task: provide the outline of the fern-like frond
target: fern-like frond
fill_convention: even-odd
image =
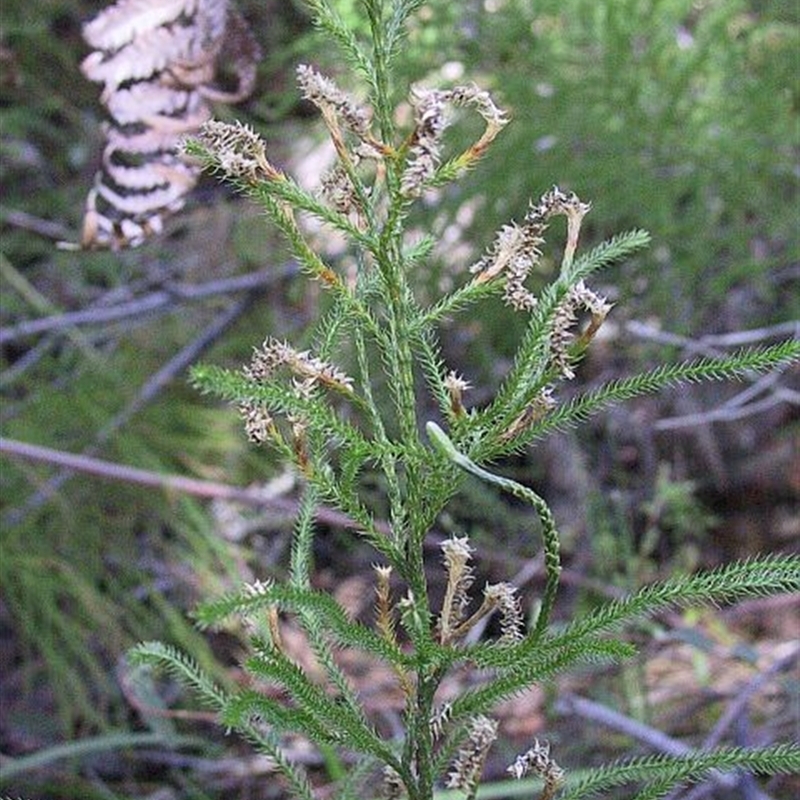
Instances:
[[[734,769],[742,769],[759,774],[787,774],[800,771],[800,749],[795,745],[782,744],[763,748],[722,748],[706,753],[695,753],[684,756],[672,756],[662,755],[631,759],[594,770],[560,796],[560,800],[582,800],[586,798],[600,796],[611,788],[632,783],[648,783],[636,796],[634,800],[655,800],[677,785],[705,777],[713,770],[724,771]]]
[[[344,747],[372,755],[386,763],[399,766],[390,748],[367,723],[361,713],[354,713],[350,705],[328,695],[324,688],[315,684],[303,670],[280,651],[270,646],[258,647],[257,653],[246,661],[247,670],[263,679],[274,682],[286,689],[294,702],[313,725],[327,730],[326,741],[336,742]]]
[[[539,389],[548,363],[549,337],[553,316],[562,301],[572,287],[598,270],[626,255],[646,245],[650,235],[640,230],[634,230],[614,237],[574,261],[568,270],[545,288],[539,297],[516,355],[514,365],[494,401],[482,414],[489,420],[502,427],[519,413],[529,398],[530,393]]]
[[[693,575],[676,577],[644,588],[627,598],[609,602],[537,645],[546,648],[552,646],[559,648],[577,640],[617,630],[624,624],[669,608],[683,608],[697,604],[718,604],[744,598],[796,592],[800,591],[800,556],[774,554],[759,558],[728,564],[714,570]]]
[[[503,431],[522,410],[533,394],[547,384],[550,347],[550,333],[553,317],[558,307],[569,291],[571,284],[563,278],[548,285],[540,295],[514,359],[514,364],[491,404],[481,411],[478,416],[482,429]],[[478,455],[473,452],[470,456],[477,459]]]
[[[333,7],[327,0],[305,0],[312,12],[314,24],[334,40],[339,46],[345,56],[371,86],[376,86],[375,73],[372,61],[358,42],[352,30],[347,26]]]
[[[314,484],[319,489],[321,498],[326,503],[340,510],[354,522],[359,535],[373,546],[376,551],[384,556],[390,564],[397,564],[402,563],[402,557],[400,549],[394,540],[378,530],[373,514],[364,504],[361,500],[350,492],[344,492],[341,484],[336,478],[330,466],[317,464],[313,477]]]
[[[527,686],[540,682],[580,662],[627,658],[632,654],[630,646],[613,640],[604,641],[600,636],[618,629],[625,623],[671,607],[684,607],[694,604],[723,602],[743,597],[800,591],[800,556],[769,556],[761,559],[727,565],[711,572],[678,578],[648,587],[624,600],[610,602],[557,634],[537,640],[530,636],[517,645],[505,648],[482,645],[468,651],[469,658],[478,666],[504,670],[486,685],[466,692],[453,702],[453,719],[486,712],[501,700],[520,692]]]
[[[211,365],[196,365],[191,372],[191,378],[194,386],[205,393],[214,393],[227,400],[238,403],[246,401],[264,403],[273,414],[296,416],[308,421],[318,433],[325,434],[331,442],[344,444],[353,452],[371,452],[374,448],[357,428],[340,418],[332,404],[320,398],[301,397],[292,387],[289,381],[273,381],[256,384],[244,377],[241,373]]]
[[[318,200],[315,196],[304,190],[297,184],[287,178],[286,180],[265,182],[254,185],[242,183],[241,188],[255,199],[262,202],[267,198],[291,205],[295,208],[306,212],[318,218],[353,241],[367,250],[373,249],[376,244],[372,238],[360,230],[344,216]]]
[[[319,616],[312,612],[299,612],[298,621],[306,632],[313,652],[318,664],[324,669],[328,680],[335,689],[341,702],[347,703],[351,713],[366,726],[367,721],[356,695],[347,678],[336,662],[326,627]],[[314,510],[316,505],[316,492],[310,485],[306,490],[298,517],[292,552],[292,584],[307,591],[310,587],[310,568],[312,555]]]
[[[473,651],[477,656],[476,665],[495,665],[501,660],[505,668],[484,685],[463,692],[451,702],[451,717],[452,721],[488,713],[499,703],[522,692],[533,685],[545,682],[564,670],[579,664],[615,662],[630,657],[635,651],[624,643],[596,638],[587,638],[580,641],[572,641],[559,648],[549,649],[543,653],[529,653],[521,646],[505,648],[508,652],[506,657],[497,650],[483,649]],[[514,660],[508,657],[516,650]]]
[[[425,310],[424,314],[416,325],[425,326],[441,322],[461,312],[490,297],[502,295],[503,285],[501,281],[491,281],[479,282],[472,280],[449,293]]]
[[[409,244],[402,254],[404,268],[407,272],[420,265],[428,259],[436,246],[438,242],[437,238],[430,234],[426,234],[417,239],[415,242]]]
[[[393,5],[392,12],[386,24],[385,46],[390,56],[394,56],[398,53],[401,41],[404,37],[406,33],[406,24],[410,15],[419,9],[425,2],[425,0],[398,0],[391,5]]]
[[[420,331],[419,335],[415,335],[412,340],[414,349],[426,380],[427,385],[431,393],[436,400],[440,411],[445,416],[451,416],[450,399],[444,384],[444,380],[446,369],[440,354],[436,337],[426,331]]]
[[[252,690],[245,690],[230,698],[221,716],[221,723],[233,729],[241,729],[247,726],[256,724],[267,725],[277,733],[286,734],[295,734],[299,733],[320,744],[339,744],[339,738],[328,726],[321,724],[318,719],[295,706],[286,705],[260,692]]]
[[[263,725],[243,721],[242,725],[237,728],[238,732],[254,746],[256,750],[269,756],[278,771],[286,780],[289,790],[289,796],[298,800],[315,800],[315,794],[302,767],[293,763],[289,760],[273,730],[267,728]]]
[[[234,615],[248,618],[264,609],[275,607],[288,612],[303,612],[316,615],[329,633],[340,645],[357,648],[374,654],[392,663],[410,667],[412,659],[369,628],[349,618],[346,612],[330,595],[292,585],[274,584],[261,584],[248,591],[230,594],[216,600],[201,604],[194,613],[199,625],[204,628],[211,627]]]
[[[193,659],[174,648],[159,641],[149,641],[136,646],[129,652],[129,657],[132,664],[146,665],[162,668],[184,685],[190,686],[201,698],[208,705],[218,710],[223,708],[228,699],[226,693],[209,678]]]
[[[789,340],[775,345],[761,348],[746,349],[726,357],[716,358],[703,358],[671,365],[663,365],[642,374],[612,382],[595,391],[578,397],[553,411],[530,430],[520,441],[526,443],[547,433],[577,425],[605,408],[645,394],[652,394],[669,387],[710,380],[724,380],[739,379],[749,372],[765,372],[800,358],[800,342]]]

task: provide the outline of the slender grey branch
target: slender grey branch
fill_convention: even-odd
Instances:
[[[238,502],[252,506],[268,508],[293,517],[298,511],[297,501],[266,495],[261,488],[243,488],[221,483],[171,474],[160,473],[111,462],[81,454],[73,454],[49,448],[0,437],[0,452],[9,456],[47,463],[63,468],[71,473],[76,471],[96,476],[102,479],[119,481],[154,487],[166,491],[179,492],[206,499],[214,499]],[[319,520],[328,524],[352,528],[355,524],[348,516],[330,509],[319,508],[316,515]],[[376,529],[388,532],[387,526],[376,523]]]
[[[751,375],[753,385],[738,393],[718,407],[704,412],[679,416],[658,420],[653,426],[655,430],[672,430],[685,427],[694,427],[714,422],[729,422],[763,412],[781,403],[800,405],[800,393],[777,384],[781,374],[788,367],[784,366],[766,375]],[[674,333],[661,331],[646,324],[634,320],[626,323],[625,330],[640,338],[680,347],[687,351],[713,357],[722,356],[724,347],[739,347],[771,339],[785,337],[800,338],[800,322],[793,321],[763,328],[718,335],[707,335],[695,340]],[[770,394],[758,400],[753,399],[768,390]]]
[[[121,411],[105,424],[96,435],[94,444],[84,450],[83,455],[92,455],[98,452],[103,444],[109,440],[111,436],[157,395],[177,375],[198,359],[247,308],[255,296],[251,293],[244,298],[223,311],[214,322],[197,337],[180,351],[144,384],[137,396]],[[3,517],[4,524],[18,525],[32,512],[43,504],[73,473],[69,470],[62,470],[49,479],[20,506],[6,512]]]
[[[703,749],[710,749],[717,746],[726,732],[746,708],[752,697],[775,675],[789,668],[792,664],[796,664],[800,651],[800,644],[796,644],[786,655],[776,661],[766,669],[754,676],[742,689],[738,691],[733,701],[719,719],[703,743]]]
[[[158,290],[129,301],[121,302],[112,306],[97,307],[20,322],[16,325],[0,328],[0,344],[28,336],[84,325],[99,325],[117,322],[124,319],[135,318],[174,311],[185,303],[198,301],[216,295],[260,289],[297,274],[299,268],[296,262],[291,262],[248,274],[197,284],[171,283]]]
[[[636,320],[625,322],[625,330],[638,338],[681,347],[694,352],[711,356],[718,356],[722,353],[718,348],[740,347],[771,339],[792,338],[800,338],[800,322],[792,321],[767,327],[716,335],[710,334],[694,339],[681,335],[661,330]]]
[[[73,233],[70,229],[60,223],[38,217],[22,210],[0,207],[0,218],[8,225],[32,232],[44,237],[58,241],[68,239]]]
[[[712,422],[730,422],[763,412],[781,403],[788,402],[794,404],[800,404],[800,399],[795,392],[776,392],[759,400],[740,407],[730,407],[724,406],[697,413],[662,419],[654,423],[653,428],[660,431],[702,425]]]

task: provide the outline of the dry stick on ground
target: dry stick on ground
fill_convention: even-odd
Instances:
[[[724,353],[718,348],[747,346],[772,339],[782,339],[800,335],[800,322],[788,322],[762,328],[732,332],[725,334],[711,334],[702,336],[697,340],[677,334],[660,330],[644,323],[634,320],[625,323],[625,330],[639,338],[670,345],[676,345],[688,351],[703,355],[718,357]]]
[[[603,705],[569,693],[560,694],[555,710],[565,714],[575,714],[586,719],[592,720],[626,735],[645,744],[653,749],[669,755],[678,757],[688,755],[694,752],[693,748],[672,737]],[[710,780],[717,786],[728,791],[736,787],[739,783],[741,776],[734,774],[727,774],[714,770],[710,774]],[[752,800],[772,800],[771,796],[756,788],[752,792]]]
[[[28,350],[0,375],[0,388],[9,386],[21,379],[26,372],[31,369],[59,343],[63,337],[72,338],[76,346],[87,351],[88,358],[92,358],[97,347],[91,336],[82,333],[78,337],[78,332],[69,327],[55,330],[43,338],[33,347]],[[122,302],[128,302],[139,292],[149,285],[146,280],[138,279],[112,288],[93,298],[84,311],[114,306]],[[21,277],[7,260],[0,259],[0,268],[6,281],[19,284],[23,282]],[[17,338],[15,333],[17,326],[0,328],[0,341],[12,341]],[[16,287],[16,291],[31,302],[27,295],[36,289],[21,285]],[[45,318],[63,319],[64,314],[52,314]],[[49,300],[42,298],[47,308],[52,306]],[[33,308],[42,305],[33,301]],[[107,338],[107,334],[98,334]]]
[[[170,284],[155,292],[135,297],[136,287],[130,283],[117,287],[95,299],[88,308],[75,312],[68,312],[28,321],[0,329],[0,344],[37,333],[48,333],[35,346],[31,348],[0,376],[0,388],[11,385],[18,380],[55,346],[63,335],[74,327],[85,325],[101,326],[124,320],[135,320],[137,325],[144,323],[147,318],[179,311],[188,303],[218,295],[233,294],[240,291],[263,290],[298,273],[296,262],[289,262],[260,271],[197,285]]]
[[[797,662],[800,652],[800,645],[794,645],[787,654],[777,660],[762,672],[757,674],[740,690],[736,694],[709,734],[703,742],[701,750],[710,750],[718,746],[727,731],[746,714],[748,704],[755,694],[763,688],[766,683],[776,675],[788,669]],[[687,793],[685,800],[700,800],[714,788],[704,784],[693,789]],[[668,796],[665,800],[677,800],[674,793]]]
[[[295,262],[288,262],[279,266],[243,275],[197,284],[169,283],[160,289],[137,298],[109,306],[97,307],[26,321],[0,329],[0,344],[32,335],[58,331],[83,325],[103,325],[131,318],[140,319],[144,316],[171,313],[179,309],[185,303],[199,301],[216,295],[261,289],[298,274],[299,268]]]
[[[776,387],[769,395],[759,400],[744,404],[744,399],[749,393],[747,389],[719,407],[707,411],[687,414],[682,416],[662,419],[653,424],[656,430],[671,430],[679,428],[694,427],[712,422],[729,422],[762,413],[773,407],[782,403],[789,403],[793,405],[800,405],[800,393],[784,387]],[[760,391],[766,385],[772,383],[773,374],[769,374],[758,385]]]
[[[300,509],[296,501],[267,496],[261,488],[243,488],[221,483],[140,469],[79,454],[72,454],[45,447],[0,437],[0,453],[62,467],[63,471],[56,476],[78,472],[97,476],[103,479],[120,481],[159,488],[167,492],[185,493],[205,499],[217,499],[243,503],[248,505],[273,509],[281,514],[296,515]],[[351,528],[356,524],[345,514],[321,507],[316,515],[319,520],[328,524]],[[376,530],[388,533],[388,526],[376,521]]]
[[[175,377],[198,359],[247,309],[255,296],[252,292],[223,311],[211,325],[180,351],[160,370],[145,383],[136,397],[120,412],[111,419],[96,435],[94,444],[84,449],[83,455],[93,455],[124,425],[139,411],[156,397]],[[3,517],[3,523],[9,525],[19,524],[51,497],[73,473],[71,470],[62,470],[51,478],[21,505],[6,512]]]

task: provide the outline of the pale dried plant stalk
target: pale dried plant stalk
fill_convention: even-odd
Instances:
[[[534,424],[540,420],[550,411],[556,407],[556,402],[552,393],[552,388],[548,386],[541,390],[537,397],[522,411],[501,436],[501,441],[506,442],[514,441]]]
[[[248,401],[238,404],[239,411],[244,421],[244,428],[248,439],[251,443],[260,445],[270,440],[277,433],[273,418],[265,404]]]
[[[255,382],[262,382],[272,377],[279,368],[286,367],[300,381],[295,384],[299,392],[306,392],[318,385],[351,395],[353,391],[353,379],[337,367],[312,355],[309,351],[298,351],[286,343],[268,336],[260,348],[255,348],[250,363],[243,368],[243,375]]]
[[[390,587],[391,567],[379,565],[373,565],[376,576],[376,626],[387,641],[395,642],[395,621]]]
[[[456,417],[464,416],[466,412],[463,402],[463,394],[471,388],[469,382],[467,381],[455,371],[451,371],[445,376],[444,383],[450,398],[450,404],[451,410]]]
[[[536,307],[537,301],[535,295],[525,287],[525,282],[541,257],[540,247],[544,242],[543,236],[549,219],[556,215],[565,215],[568,221],[568,236],[562,265],[567,268],[572,262],[583,217],[590,209],[590,204],[582,203],[574,193],[566,194],[555,186],[541,197],[537,203],[531,205],[521,225],[513,222],[503,225],[497,233],[494,241],[485,255],[469,268],[478,283],[492,280],[501,275],[505,276],[504,302],[516,311],[530,311]]]
[[[450,718],[452,711],[452,704],[447,701],[436,708],[434,713],[431,718],[430,723],[431,731],[436,740],[441,739],[444,734],[445,728]]]
[[[442,543],[447,580],[445,594],[439,619],[439,629],[440,639],[443,644],[449,643],[462,623],[470,600],[468,591],[474,580],[473,570],[470,563],[473,551],[467,537],[454,537]]]
[[[361,105],[335,84],[333,80],[323,75],[308,65],[300,65],[297,69],[298,82],[304,98],[314,103],[321,111],[326,122],[334,121],[338,130],[338,120],[341,120],[345,127],[362,140],[369,138],[371,114],[367,108]]]
[[[549,743],[535,740],[533,746],[523,754],[517,757],[514,762],[507,770],[515,779],[519,780],[530,774],[540,777],[544,782],[544,787],[539,800],[552,800],[559,788],[563,785],[565,778],[564,771],[551,756]]]
[[[573,330],[580,310],[584,309],[591,314],[591,322],[581,337],[581,345],[588,342],[603,322],[612,307],[605,298],[586,287],[583,281],[579,281],[569,292],[556,310],[552,330],[550,334],[551,361],[562,378],[570,380],[575,376],[571,349],[576,340]]]

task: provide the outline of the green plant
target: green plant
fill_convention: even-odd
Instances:
[[[657,470],[652,497],[641,504],[639,512],[643,517],[641,534],[637,536],[632,521],[625,516],[619,507],[619,498],[597,496],[591,503],[591,539],[594,564],[599,576],[621,586],[631,588],[653,580],[661,573],[676,571],[693,571],[698,565],[701,544],[706,541],[710,530],[720,521],[697,497],[695,481],[672,479],[668,465],[662,463]]]
[[[353,763],[336,788],[341,799],[375,795],[430,800],[440,780],[474,798],[498,726],[489,716],[498,702],[580,663],[628,658],[635,650],[619,636],[622,625],[664,609],[800,589],[800,563],[796,557],[773,555],[655,584],[555,627],[550,621],[560,576],[559,535],[549,507],[534,491],[483,466],[523,449],[548,432],[578,423],[607,405],[691,381],[728,379],[798,359],[800,344],[793,342],[657,368],[558,403],[557,390],[573,373],[611,306],[584,283],[594,272],[648,244],[648,235],[635,229],[578,256],[579,228],[590,206],[553,187],[528,209],[522,222],[503,225],[491,246],[456,288],[431,304],[420,303],[412,284],[413,273],[430,256],[434,237],[409,238],[405,222],[421,193],[448,185],[478,163],[508,120],[487,93],[471,85],[445,89],[417,89],[411,96],[413,128],[403,135],[396,125],[392,64],[402,46],[404,27],[420,0],[364,0],[370,36],[362,42],[324,0],[310,2],[318,25],[335,40],[368,87],[370,111],[309,66],[297,70],[303,94],[320,109],[339,158],[316,195],[306,191],[271,163],[261,139],[247,126],[210,121],[186,150],[260,203],[285,237],[306,274],[326,290],[331,301],[314,329],[310,351],[268,337],[241,372],[203,365],[192,373],[196,386],[239,404],[250,440],[269,445],[294,465],[305,484],[286,583],[254,581],[239,591],[200,605],[196,617],[203,628],[241,617],[250,625],[251,654],[243,665],[256,682],[279,686],[288,703],[250,687],[228,693],[208,678],[191,657],[159,642],[143,643],[131,653],[135,662],[165,667],[219,713],[221,723],[241,733],[273,758],[294,797],[313,798],[308,776],[281,749],[281,734],[299,731],[327,752],[342,751]],[[530,504],[538,516],[547,577],[538,611],[526,631],[513,585],[488,585],[473,608],[473,567],[468,537],[453,537],[443,544],[446,595],[436,606],[430,595],[422,546],[437,518],[467,475]],[[800,765],[800,749],[787,745],[747,750],[722,749],[682,758],[642,758],[593,770],[581,781],[568,781],[547,746],[537,742],[508,768],[513,776],[537,775],[544,783],[541,797],[585,798],[627,783],[639,783],[637,798],[661,797],[670,787],[717,769],[741,768],[764,773],[788,771]],[[441,356],[440,329],[451,317],[477,310],[488,298],[499,298],[526,322],[513,364],[493,399],[481,408],[467,408],[468,384]],[[375,567],[376,613],[374,627],[352,620],[332,596],[311,588],[316,509],[324,503],[346,514],[383,563]],[[398,741],[382,737],[371,723],[336,656],[340,648],[353,648],[391,665],[404,699],[404,735]],[[547,224],[553,216],[566,216],[567,232],[559,273],[537,297],[524,285],[540,256]],[[306,239],[299,215],[312,215],[349,239],[353,247],[352,271],[333,269]],[[444,158],[442,135],[452,109],[475,111],[483,120],[484,132],[461,152]],[[326,680],[317,683],[291,659],[283,645],[280,614],[288,614],[302,629]],[[445,704],[436,695],[447,672],[467,665],[484,670],[485,680]],[[361,490],[368,471],[379,472],[386,490],[388,529],[378,523]],[[498,638],[467,644],[465,636],[491,613],[501,618]],[[405,587],[399,600],[391,576]]]

